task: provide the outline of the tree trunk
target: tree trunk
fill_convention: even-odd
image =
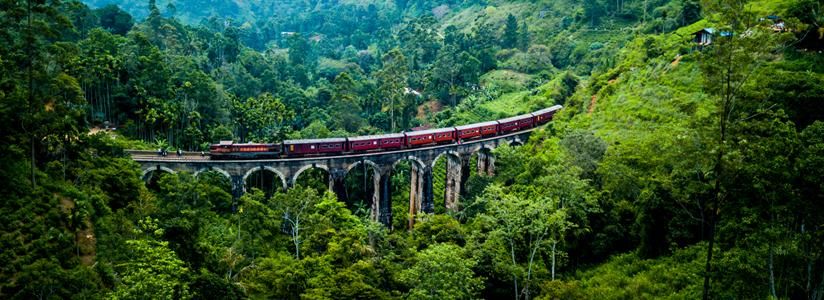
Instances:
[[[812,294],[811,286],[812,276],[812,259],[809,257],[807,257],[806,268],[806,278],[805,291],[808,296],[809,299],[813,299]],[[803,219],[802,220],[800,230],[802,238],[804,237],[805,231],[805,223]]]
[[[726,141],[727,119],[731,111],[731,107],[733,98],[732,79],[732,51],[728,51],[729,53],[726,72],[723,77],[725,81],[720,113],[719,126],[719,140],[718,149],[715,160],[714,172],[716,176],[713,191],[715,195],[715,201],[714,205],[709,205],[710,213],[710,221],[709,245],[708,245],[703,288],[703,299],[708,300],[710,291],[711,264],[715,237],[715,229],[720,217],[720,207],[724,197],[721,183],[725,170],[723,165],[724,147]]]
[[[551,280],[555,280],[556,259],[556,248],[557,242],[555,241],[553,241],[551,250],[552,250],[551,272]]]
[[[511,259],[513,264],[513,268],[517,266],[517,263],[515,259],[514,246],[514,242],[511,238],[509,239],[510,245]],[[513,274],[514,288],[515,295],[514,299],[519,299],[518,285],[517,274]]]
[[[769,276],[770,294],[773,299],[778,299],[776,295],[775,281],[774,270],[774,250],[773,243],[771,240],[769,243],[769,260],[768,262]]]
[[[34,118],[34,96],[33,94],[34,86],[33,72],[34,54],[33,44],[35,39],[31,36],[32,32],[32,0],[27,0],[27,20],[29,32],[28,31],[29,39],[29,62],[27,66],[28,84],[29,89],[28,92],[29,116],[31,122]],[[36,135],[30,127],[31,133],[30,149],[31,157],[31,183],[33,188],[36,188],[36,178],[35,145]]]
[[[716,213],[712,212],[709,219],[710,224],[709,229],[709,240],[707,252],[705,271],[704,277],[703,290],[703,300],[709,300],[710,284],[711,268],[711,264],[713,253],[714,242],[715,228],[715,217]]]

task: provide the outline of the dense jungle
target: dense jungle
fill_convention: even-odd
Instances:
[[[824,299],[824,0],[815,0],[219,0],[0,0],[0,271],[0,299]],[[262,171],[248,178],[243,196],[232,194],[232,183],[219,173],[152,172],[145,177],[128,150],[209,152],[209,145],[222,141],[276,143],[286,140],[360,136],[464,125],[528,113],[555,105],[563,106],[550,123],[535,130],[523,145],[495,148],[495,174],[471,174],[463,181],[457,209],[445,208],[446,159],[437,160],[433,167],[434,213],[409,215],[411,162],[400,162],[391,173],[391,220],[385,225],[370,217],[372,170],[356,167],[346,175],[344,196],[328,191],[328,173],[318,168],[305,172],[290,189],[279,189],[275,175]]]

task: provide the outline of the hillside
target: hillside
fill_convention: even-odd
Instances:
[[[0,77],[0,187],[0,298],[25,299],[689,299],[820,299],[824,293],[824,121],[824,19],[821,0],[743,1],[650,0],[646,1],[498,0],[295,1],[91,0],[41,3],[8,2],[0,6]],[[359,136],[468,124],[532,112],[555,104],[565,107],[545,126],[534,130],[522,146],[498,144],[495,149],[457,155],[452,148],[470,145],[457,140],[422,166],[409,155],[375,169],[365,159],[334,175],[310,160],[352,155],[344,150],[329,157],[295,156],[308,167],[287,190],[263,158],[286,157],[271,151],[285,140]],[[268,150],[248,153],[250,169],[228,177],[218,169],[170,173],[154,160],[143,171],[127,149],[190,151],[189,155],[165,157],[172,162],[190,158],[224,165],[209,146],[227,139]],[[415,188],[431,186],[432,213],[417,212]],[[699,45],[695,34],[707,34]]]

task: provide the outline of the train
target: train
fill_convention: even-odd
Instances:
[[[552,120],[555,113],[563,108],[560,104],[533,112],[499,120],[459,126],[388,134],[339,138],[285,140],[280,143],[235,143],[231,141],[222,141],[217,144],[210,145],[209,151],[210,159],[218,160],[289,158],[300,157],[329,156],[347,154],[356,154],[418,148],[459,143],[470,140],[486,138],[518,132],[545,124]]]

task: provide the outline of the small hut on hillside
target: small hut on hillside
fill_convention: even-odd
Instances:
[[[722,31],[718,32],[713,28],[704,28],[692,34],[695,36],[693,40],[696,45],[695,49],[696,48],[699,50],[703,49],[703,47],[711,45],[713,43],[713,39],[716,35],[722,37],[732,37],[734,33],[727,31]]]
[[[715,28],[704,28],[692,34],[695,36],[694,41],[698,46],[704,46],[712,44],[712,39],[715,32]]]

